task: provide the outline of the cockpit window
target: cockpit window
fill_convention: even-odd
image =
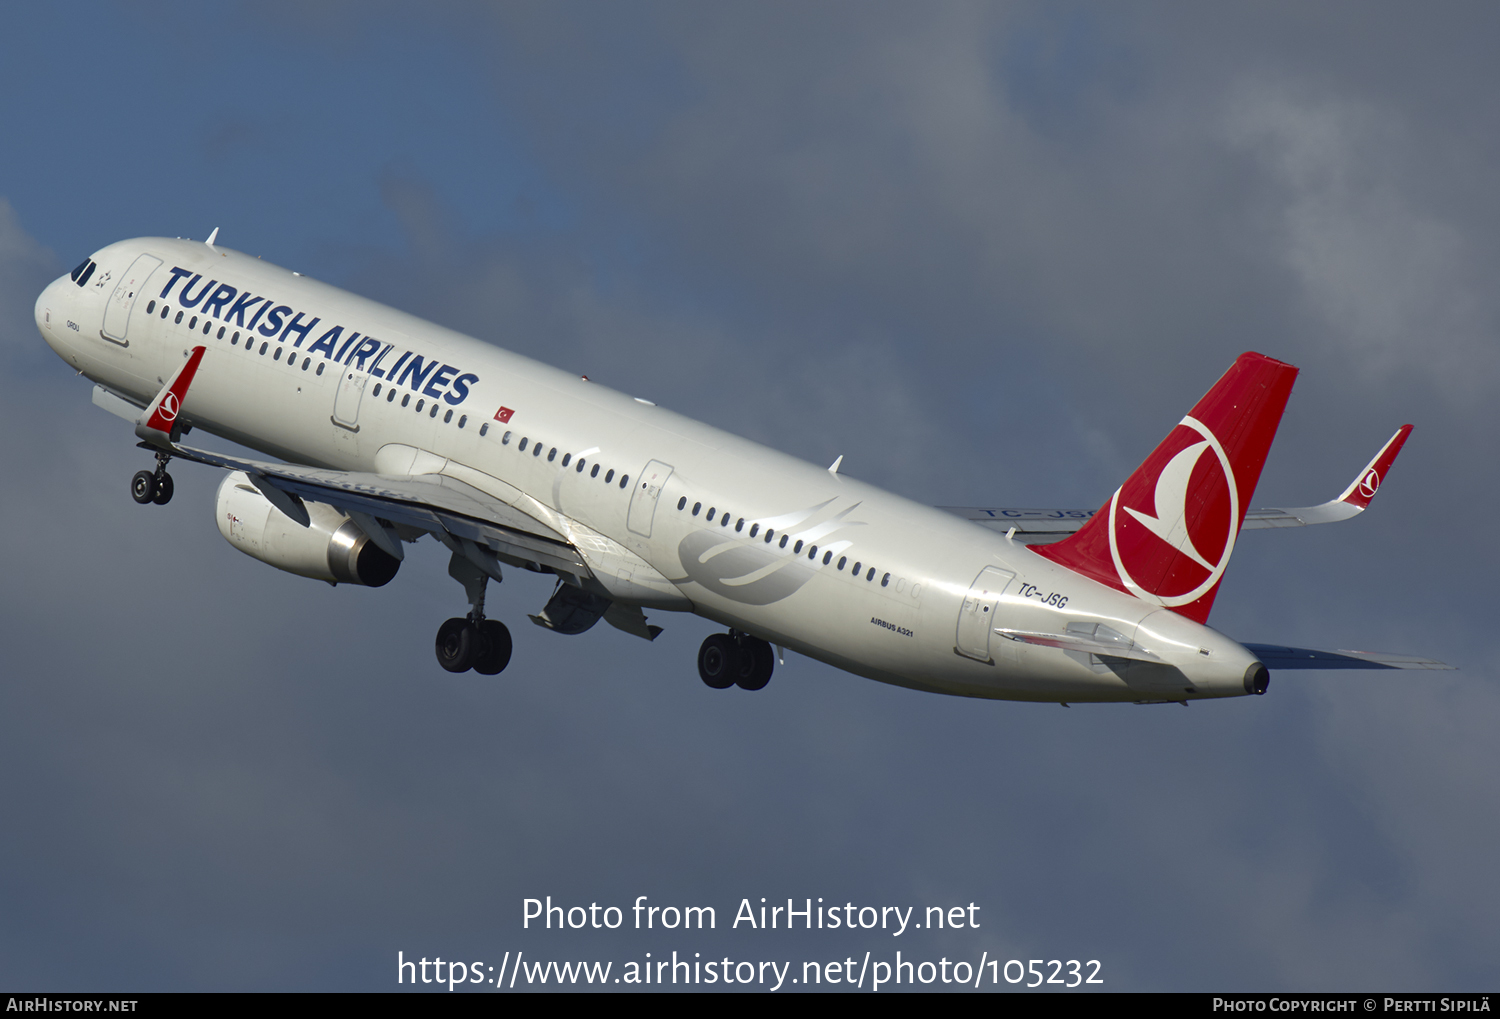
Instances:
[[[87,267],[90,261],[89,259],[86,259],[76,267],[70,274],[70,277],[75,283]]]
[[[87,260],[72,272],[70,276],[79,287],[86,286],[96,267],[96,263],[91,260]]]

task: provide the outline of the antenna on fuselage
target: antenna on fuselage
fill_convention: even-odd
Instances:
[[[220,228],[215,227],[205,242],[212,250],[214,247],[215,241]]]
[[[838,470],[842,462],[843,456],[841,453],[828,469],[829,473],[836,475],[838,474]]]

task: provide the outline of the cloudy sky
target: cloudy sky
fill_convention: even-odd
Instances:
[[[1491,4],[451,4],[27,4],[10,11],[0,41],[0,540],[0,985],[14,989],[395,989],[397,954],[501,963],[502,956],[644,962],[645,953],[750,960],[1099,959],[1107,989],[1494,989],[1500,955],[1500,759],[1495,614],[1500,272],[1500,9]],[[432,660],[434,627],[465,607],[436,543],[420,543],[387,589],[337,589],[274,571],[227,546],[211,521],[216,471],[180,464],[170,507],[137,508],[126,487],[148,458],[38,337],[31,305],[45,283],[109,241],[146,234],[202,238],[219,226],[220,241],[804,457],[932,504],[1097,506],[1242,350],[1259,350],[1303,369],[1254,504],[1301,505],[1333,497],[1402,422],[1416,430],[1370,513],[1342,526],[1244,537],[1211,621],[1239,640],[1431,654],[1460,672],[1275,675],[1267,697],[1175,707],[1029,705],[961,700],[884,687],[793,656],[760,694],[707,691],[693,665],[709,622],[670,615],[653,645],[605,627],[567,638],[528,625],[550,586],[514,571],[489,605],[515,632],[515,659],[502,677],[448,676]],[[977,930],[906,932],[729,930],[741,898],[863,906],[979,906]],[[714,932],[522,930],[524,898],[568,904],[715,906]]]

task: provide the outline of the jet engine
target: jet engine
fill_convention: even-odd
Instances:
[[[231,472],[220,485],[216,496],[216,519],[220,532],[232,546],[252,557],[287,572],[332,583],[341,582],[380,588],[395,576],[401,563],[376,545],[346,514],[330,505],[309,501],[303,503],[311,521],[304,527],[271,504],[251,482],[244,472]]]

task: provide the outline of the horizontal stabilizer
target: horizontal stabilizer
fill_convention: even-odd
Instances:
[[[1427,658],[1383,653],[1346,650],[1330,651],[1259,644],[1243,644],[1246,648],[1271,670],[1302,669],[1306,670],[1381,669],[1453,670],[1453,666]]]

